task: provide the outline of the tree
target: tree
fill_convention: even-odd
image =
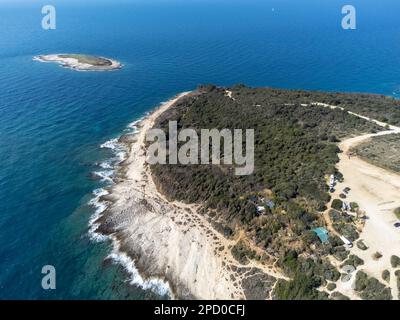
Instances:
[[[343,202],[339,199],[334,199],[332,202],[332,203],[331,207],[336,210],[342,210],[343,206]]]

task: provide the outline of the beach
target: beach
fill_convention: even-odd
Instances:
[[[129,257],[139,272],[141,279],[138,283],[148,287],[168,287],[171,298],[190,299],[270,299],[273,286],[280,275],[270,266],[265,266],[253,261],[244,266],[233,258],[230,248],[238,241],[226,239],[214,229],[205,216],[198,213],[198,205],[189,205],[176,201],[170,202],[159,191],[153,181],[149,167],[146,163],[146,157],[144,145],[146,131],[152,127],[157,117],[189,93],[183,93],[164,104],[138,124],[139,132],[121,137],[120,142],[126,145],[129,151],[126,159],[121,164],[116,175],[117,183],[111,187],[101,200],[107,202],[109,206],[94,223],[97,227],[96,232],[110,237],[117,252],[125,258]]]

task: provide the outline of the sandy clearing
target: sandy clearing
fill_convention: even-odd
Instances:
[[[354,245],[350,252],[360,257],[365,263],[360,269],[384,283],[382,279],[382,272],[386,269],[391,272],[391,278],[390,285],[394,299],[398,299],[398,291],[393,269],[390,264],[390,256],[395,255],[400,256],[400,229],[393,226],[397,219],[393,213],[394,208],[400,207],[400,175],[388,171],[370,164],[363,160],[350,154],[350,149],[375,136],[379,136],[400,133],[400,127],[394,126],[350,112],[349,113],[389,129],[375,134],[367,134],[347,139],[340,143],[339,148],[343,151],[339,156],[340,160],[337,167],[344,177],[343,183],[338,183],[333,198],[337,198],[345,187],[352,188],[346,200],[348,202],[357,202],[368,218],[359,237],[370,247],[365,251],[361,250]],[[354,299],[358,298],[352,288],[355,276],[352,280],[345,283],[338,281],[338,291]],[[380,252],[383,256],[378,260],[373,259],[374,252]],[[328,104],[314,103],[318,105],[333,108],[339,108]]]

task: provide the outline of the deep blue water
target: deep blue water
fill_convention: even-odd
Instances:
[[[396,0],[372,1],[351,1],[357,8],[357,31],[344,31],[341,27],[341,8],[347,1],[294,0],[164,1],[93,0],[84,5],[76,1],[52,1],[57,10],[57,30],[45,31],[41,29],[41,7],[48,2],[36,1],[0,1],[0,298],[58,299],[101,298],[120,298],[141,299],[157,297],[150,291],[127,285],[123,268],[104,259],[110,251],[109,243],[93,243],[88,236],[88,222],[94,210],[86,204],[91,199],[93,190],[102,186],[102,182],[91,179],[91,172],[99,170],[95,164],[112,156],[109,150],[99,148],[102,143],[120,134],[128,124],[176,93],[192,89],[203,82],[224,85],[243,83],[248,85],[340,91],[372,92],[400,96],[400,2]],[[61,68],[56,65],[31,61],[34,55],[65,52],[101,55],[117,59],[125,65],[121,71],[101,73],[83,73]],[[57,290],[45,292],[41,287],[41,267],[48,264],[55,265],[57,272]]]

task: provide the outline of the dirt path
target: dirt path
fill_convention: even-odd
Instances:
[[[157,190],[146,162],[143,142],[146,131],[153,126],[155,119],[178,99],[182,94],[164,105],[141,123],[141,130],[135,138],[137,142],[130,144],[130,154],[125,165],[125,178],[112,189],[112,195],[117,199],[112,208],[109,220],[117,229],[121,244],[133,257],[137,257],[138,268],[145,271],[147,276],[160,276],[169,282],[174,284],[179,296],[212,299],[247,299],[246,288],[251,288],[260,282],[256,276],[264,275],[269,277],[265,281],[269,289],[269,298],[277,278],[283,278],[273,266],[265,266],[253,261],[246,265],[242,265],[233,258],[230,248],[239,240],[228,240],[216,231],[206,217],[200,214],[196,205],[189,205],[179,202],[170,202]],[[339,155],[338,169],[346,177],[343,183],[337,185],[337,190],[341,190],[346,186],[352,188],[347,201],[356,201],[370,218],[360,236],[370,248],[363,252],[355,246],[351,251],[364,260],[366,264],[361,268],[369,274],[381,280],[381,272],[386,269],[391,271],[391,285],[393,296],[397,296],[397,292],[394,274],[389,261],[392,254],[400,255],[400,231],[393,228],[394,215],[389,211],[400,204],[400,176],[385,171],[355,157],[349,158],[346,153],[349,149],[373,136],[400,132],[399,127],[390,127],[390,129],[377,134],[365,135],[345,140],[339,146],[344,152]],[[357,299],[350,282],[344,283],[338,281],[338,290],[349,297]],[[384,255],[379,261],[372,260],[372,254],[377,251]],[[383,126],[387,125],[369,119]]]
[[[339,193],[346,187],[352,188],[345,202],[357,202],[368,218],[360,235],[369,248],[364,251],[355,246],[349,251],[364,260],[364,264],[360,269],[384,283],[382,279],[382,271],[387,270],[391,271],[391,278],[390,285],[394,299],[398,299],[398,293],[394,270],[390,264],[390,256],[395,255],[400,256],[400,229],[396,229],[393,225],[396,220],[393,210],[400,206],[400,175],[388,171],[370,164],[355,156],[351,156],[349,152],[352,148],[373,137],[378,136],[400,133],[400,127],[393,126],[350,112],[349,113],[389,129],[375,134],[367,134],[347,139],[339,144],[339,148],[343,151],[339,156],[340,160],[337,167],[344,177],[343,183],[338,183],[333,197],[338,198]],[[346,284],[338,282],[338,290],[352,298],[355,294],[351,287],[352,281]],[[376,261],[373,257],[374,252],[380,252],[383,256]],[[333,108],[337,107],[324,104],[316,103],[318,105]],[[328,216],[327,223],[330,227],[330,220]]]
[[[135,264],[145,278],[150,279],[154,277],[166,280],[170,285],[176,297],[190,299],[194,298],[207,299],[260,299],[271,298],[272,288],[278,278],[282,278],[275,266],[252,261],[247,264],[242,264],[233,257],[231,250],[238,240],[227,239],[216,230],[206,216],[199,213],[199,206],[175,201],[169,201],[157,188],[146,160],[146,155],[144,145],[146,132],[153,126],[158,116],[186,94],[184,93],[166,103],[141,122],[139,131],[128,144],[130,152],[128,157],[121,169],[121,181],[112,188],[111,195],[115,200],[104,224],[110,223],[117,232],[115,238],[118,238],[117,247],[135,260]]]

